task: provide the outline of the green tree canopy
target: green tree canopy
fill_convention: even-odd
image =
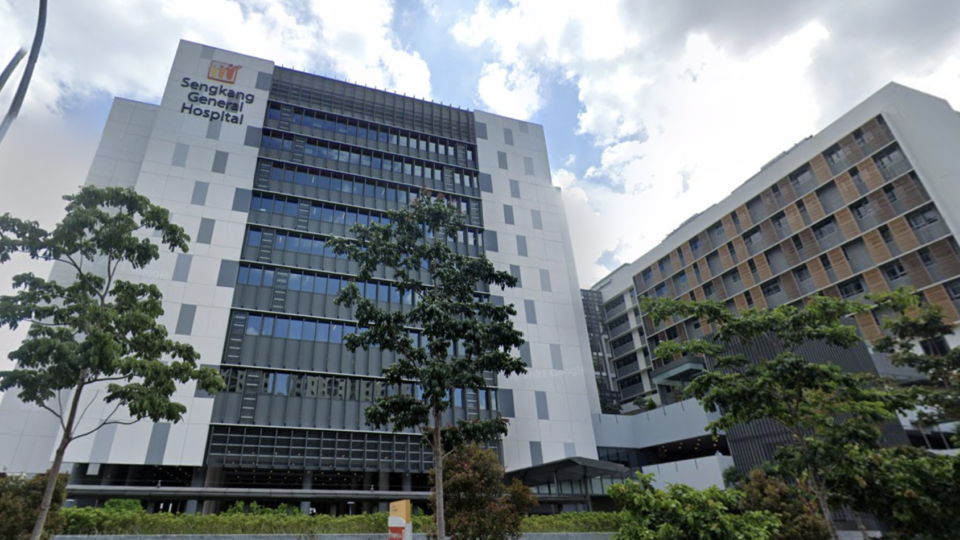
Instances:
[[[57,417],[62,431],[51,470],[59,471],[68,444],[109,424],[127,424],[143,419],[178,422],[187,409],[172,399],[177,384],[196,380],[198,387],[212,393],[223,389],[223,382],[215,369],[197,367],[198,354],[191,346],[171,340],[165,327],[156,320],[163,314],[161,291],[156,286],[117,279],[122,264],[138,271],[159,257],[159,247],[152,241],[150,233],[159,232],[161,243],[172,250],[186,251],[189,238],[181,228],[170,221],[168,211],[131,189],[85,186],[77,194],[64,197],[68,202],[64,219],[51,230],[7,214],[0,216],[0,263],[18,254],[64,266],[73,280],[66,284],[27,273],[12,278],[16,294],[0,297],[0,325],[13,329],[29,323],[27,338],[8,356],[17,363],[13,369],[0,373],[0,391],[16,390],[20,399],[45,409]],[[90,431],[75,431],[82,416],[81,398],[86,388],[97,392],[96,398],[114,407]],[[38,540],[51,503],[56,477],[50,477],[31,540]],[[119,420],[114,414],[125,408],[132,420]]]
[[[616,536],[616,540],[772,540],[780,526],[779,518],[765,511],[741,511],[739,507],[742,494],[737,490],[711,487],[701,491],[683,484],[671,484],[664,490],[656,489],[653,485],[654,475],[637,473],[637,481],[630,480],[611,486],[608,491],[612,499],[622,510],[624,524]]]
[[[830,490],[824,479],[831,468],[844,466],[842,455],[835,450],[848,443],[876,447],[881,439],[880,424],[895,420],[897,413],[913,406],[913,400],[904,391],[885,381],[865,375],[844,372],[837,364],[808,360],[797,351],[804,344],[818,342],[834,347],[849,348],[861,343],[856,327],[844,323],[846,317],[872,310],[872,306],[863,303],[816,295],[803,307],[784,305],[768,310],[750,310],[735,316],[720,302],[692,302],[664,299],[644,302],[645,307],[656,322],[678,316],[706,320],[714,329],[714,333],[706,338],[682,342],[670,341],[660,344],[654,353],[661,358],[688,355],[710,357],[714,366],[693,380],[685,391],[698,399],[705,409],[721,415],[707,426],[716,435],[737,425],[763,419],[772,420],[789,434],[793,444],[778,450],[778,461],[799,478],[817,498],[821,510],[835,539],[829,501]],[[764,350],[779,351],[765,357],[759,352],[753,358],[727,352],[737,345],[761,351],[757,344],[769,345]]]
[[[425,190],[409,208],[388,212],[386,223],[356,224],[351,229],[356,239],[338,238],[328,241],[334,252],[358,263],[357,279],[367,283],[384,270],[402,296],[412,295],[413,308],[388,311],[361,293],[355,282],[341,290],[335,303],[355,308],[355,316],[362,331],[346,337],[346,347],[352,351],[374,347],[396,353],[396,361],[382,371],[388,385],[412,390],[380,397],[365,411],[367,423],[377,426],[391,426],[396,431],[412,428],[422,431],[433,448],[435,473],[442,478],[444,453],[469,442],[482,442],[497,439],[507,432],[507,422],[501,417],[470,421],[459,420],[455,425],[444,425],[444,413],[452,406],[450,395],[456,388],[475,392],[488,388],[487,376],[525,374],[525,363],[511,353],[523,344],[522,334],[514,328],[511,316],[516,315],[514,307],[494,304],[478,292],[493,286],[502,288],[516,286],[516,278],[507,272],[497,271],[484,256],[473,257],[455,252],[451,246],[467,223],[455,204]],[[437,534],[441,538],[445,535],[443,482],[435,484]]]

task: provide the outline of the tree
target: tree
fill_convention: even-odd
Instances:
[[[895,447],[876,450],[859,448],[849,450],[847,458],[851,465],[840,470],[831,481],[835,493],[840,494],[844,503],[854,510],[882,517],[891,529],[891,537],[930,540],[946,540],[956,538],[960,523],[960,464],[960,457],[935,454],[924,449],[912,447]]]
[[[926,377],[926,381],[916,384],[920,397],[920,402],[923,406],[918,415],[923,425],[928,426],[960,421],[960,348],[946,349],[945,337],[952,334],[957,325],[946,322],[943,311],[938,305],[921,302],[921,298],[912,288],[903,288],[893,292],[874,294],[868,297],[876,303],[876,310],[882,314],[893,314],[883,318],[882,325],[885,335],[874,342],[876,349],[888,354],[893,365],[910,367]],[[942,344],[944,348],[930,347],[935,343]]]
[[[665,491],[653,487],[653,474],[637,474],[637,481],[629,480],[610,487],[608,493],[616,504],[622,509],[624,524],[617,535],[619,540],[773,540],[780,525],[779,518],[765,511],[741,511],[739,507],[742,494],[736,490],[724,490],[713,486],[701,491],[683,484],[670,484]]]
[[[829,527],[820,513],[816,504],[808,499],[802,490],[788,484],[782,479],[775,477],[760,469],[755,469],[740,479],[738,488],[744,493],[739,505],[741,509],[747,511],[764,511],[776,516],[781,521],[781,526],[773,540],[824,540],[830,537]]]
[[[691,382],[684,392],[697,398],[707,411],[720,413],[719,417],[708,425],[714,436],[737,425],[767,418],[788,432],[793,444],[778,450],[777,459],[816,497],[821,511],[830,528],[831,537],[836,538],[829,501],[830,491],[824,477],[830,467],[838,466],[836,448],[845,444],[860,444],[875,448],[881,439],[878,425],[896,419],[896,414],[911,407],[913,402],[905,394],[884,381],[861,374],[844,373],[837,364],[811,362],[796,351],[808,342],[821,342],[832,347],[849,348],[861,342],[856,327],[844,323],[845,317],[872,310],[868,304],[816,295],[803,308],[786,305],[769,310],[748,310],[737,317],[720,302],[694,302],[666,299],[645,302],[645,307],[657,323],[675,316],[705,320],[717,328],[711,337],[683,342],[667,341],[658,346],[655,353],[660,359],[693,354],[712,358],[714,365]],[[726,352],[734,346],[750,347],[757,355],[753,358]],[[770,350],[781,352],[764,356]],[[764,343],[764,348],[753,347]]]
[[[443,479],[444,454],[466,443],[496,440],[507,432],[507,424],[503,417],[444,425],[443,415],[451,406],[450,394],[456,389],[478,392],[487,388],[486,374],[514,375],[527,372],[523,360],[510,354],[523,344],[522,334],[514,328],[510,317],[517,314],[513,306],[497,306],[476,293],[492,285],[503,288],[515,286],[517,281],[510,273],[495,270],[489,259],[456,253],[450,246],[465,227],[465,216],[441,195],[434,197],[426,189],[409,208],[388,212],[386,222],[352,226],[355,239],[335,238],[327,243],[338,254],[358,263],[357,280],[368,283],[384,268],[402,297],[412,297],[412,308],[392,311],[382,309],[354,283],[342,289],[335,300],[336,304],[355,308],[355,317],[363,331],[346,336],[347,350],[373,347],[396,353],[396,361],[382,371],[387,383],[401,391],[379,398],[365,411],[367,423],[379,427],[391,425],[395,432],[411,428],[421,430],[433,450],[436,475]],[[445,538],[443,482],[435,484],[437,535]]]
[[[614,414],[618,415],[622,413],[622,407],[619,401],[615,400],[601,403],[601,410],[603,414]]]
[[[515,540],[522,535],[522,522],[527,513],[539,503],[529,488],[515,478],[509,485],[504,483],[504,468],[495,452],[475,444],[471,444],[459,448],[449,456],[443,473],[445,514],[447,519],[449,537],[453,540]]]
[[[0,538],[7,540],[24,540],[28,538],[34,526],[48,479],[46,475],[37,475],[31,478],[21,475],[0,475]],[[44,539],[49,538],[61,531],[65,523],[65,519],[58,512],[66,496],[66,484],[68,475],[62,474],[55,476],[55,488],[49,513],[48,524],[43,536]]]
[[[165,246],[186,251],[189,239],[182,228],[170,222],[168,211],[131,189],[86,187],[67,197],[66,217],[50,232],[33,223],[4,214],[0,219],[0,263],[17,254],[62,265],[72,272],[74,280],[68,284],[26,273],[12,278],[16,294],[0,297],[0,325],[15,329],[22,324],[30,324],[26,339],[9,356],[17,367],[0,373],[0,391],[17,389],[21,400],[41,407],[56,416],[62,430],[50,471],[59,472],[68,444],[109,424],[130,424],[142,419],[178,422],[187,408],[171,399],[177,384],[196,380],[199,388],[215,393],[224,387],[218,372],[211,368],[197,368],[198,355],[192,347],[169,339],[166,328],[156,320],[163,314],[161,291],[156,286],[117,279],[121,263],[140,270],[159,257],[159,247],[143,234],[158,231]],[[75,430],[86,409],[80,410],[84,389],[94,389],[99,399],[115,408],[91,430],[80,433]],[[50,474],[30,540],[39,540],[56,487],[56,476]],[[128,409],[130,420],[113,418],[120,408]]]

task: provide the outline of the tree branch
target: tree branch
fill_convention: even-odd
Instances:
[[[90,406],[96,401],[96,398],[99,393],[99,390],[94,393],[93,397],[81,413],[77,420],[78,424],[83,419]],[[90,384],[88,380],[86,384]]]
[[[107,425],[131,425],[136,423],[141,420],[134,419],[129,421],[105,421],[93,429],[80,435],[73,436],[70,441],[73,441],[78,439],[92,434],[99,430]]]
[[[65,426],[63,422],[62,412],[59,413],[44,404],[40,404],[39,407],[48,411],[56,417],[62,428],[65,430]],[[62,410],[62,405],[61,408]]]

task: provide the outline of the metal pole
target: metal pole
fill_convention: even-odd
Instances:
[[[5,135],[13,121],[18,115],[26,94],[40,51],[44,35],[47,7],[47,0],[39,0],[39,9],[37,27],[33,43],[30,50],[24,73],[19,86],[11,104],[9,111],[0,124],[0,144],[2,144]]]

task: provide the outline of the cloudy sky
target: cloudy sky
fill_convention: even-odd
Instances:
[[[61,195],[75,190],[84,180],[114,95],[157,103],[180,38],[274,60],[278,64],[453,104],[526,119],[546,126],[554,183],[562,187],[582,286],[589,286],[612,269],[641,255],[688,217],[719,200],[777,154],[814,133],[891,80],[943,97],[960,109],[960,3],[955,0],[809,0],[801,2],[682,0],[499,0],[328,0],[53,0],[50,8],[46,39],[28,99],[20,117],[0,149],[0,210],[52,225],[62,213]],[[4,62],[32,40],[35,0],[0,0],[0,62]],[[37,267],[18,261],[0,267],[0,294],[7,292],[12,274]],[[15,339],[0,335],[0,357],[4,360]],[[0,111],[5,111],[13,94],[10,88],[0,94]]]

